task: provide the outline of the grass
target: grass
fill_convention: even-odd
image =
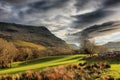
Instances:
[[[72,56],[52,56],[45,58],[32,60],[27,62],[27,65],[26,62],[16,62],[12,64],[12,68],[5,69],[1,69],[0,71],[0,75],[7,74],[13,74],[26,71],[29,70],[40,70],[44,68],[55,66],[63,64],[70,64],[71,63],[84,62],[79,60],[85,55],[74,55]]]
[[[27,65],[26,62],[16,62],[12,64],[12,68],[5,69],[1,69],[0,71],[0,75],[9,74],[13,74],[23,72],[29,70],[40,70],[44,68],[52,67],[53,66],[61,65],[65,64],[63,65],[72,64],[70,63],[74,64],[82,62],[85,62],[85,60],[82,60],[82,57],[86,55],[68,55],[64,56],[51,56],[39,59],[35,59],[27,62]],[[111,65],[111,67],[106,74],[105,72],[104,74],[112,75],[116,78],[120,77],[120,62],[115,61],[117,62],[108,61]],[[90,62],[95,62],[97,61],[90,60],[86,62],[92,63]]]
[[[35,48],[39,50],[45,50],[46,48],[44,46],[35,44],[35,43],[28,42],[19,40],[15,40],[17,41],[14,41],[15,45],[23,47],[30,47]]]
[[[120,79],[120,62],[110,62],[111,64],[111,68],[104,74],[112,75],[116,78],[118,78],[119,77]]]

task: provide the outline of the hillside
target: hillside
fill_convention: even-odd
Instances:
[[[109,49],[116,50],[120,49],[120,42],[109,42],[106,44],[104,45]]]
[[[22,25],[18,24],[6,23],[0,22],[0,38],[3,38],[7,40],[20,40],[34,43],[42,45],[48,47],[67,47],[69,46],[65,43],[66,42],[62,40],[51,33],[48,29],[43,26],[36,26]]]
[[[42,26],[33,26],[23,25],[17,24],[5,23],[0,22],[0,50],[1,48],[0,55],[0,60],[2,60],[5,64],[0,63],[0,67],[7,67],[10,62],[9,60],[11,59],[13,62],[16,61],[24,61],[33,59],[38,58],[40,58],[48,56],[62,55],[71,54],[72,50],[72,49],[66,42],[61,39],[57,37],[53,34],[46,28]],[[4,58],[6,58],[6,61],[4,61]],[[7,54],[7,59],[6,57]],[[11,57],[12,55],[12,59]]]

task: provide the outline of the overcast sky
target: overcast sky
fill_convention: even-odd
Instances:
[[[120,0],[0,0],[0,21],[3,22],[8,22],[15,23],[32,25],[39,26],[44,26],[48,28],[52,33],[61,38],[69,43],[75,43],[75,44],[79,43],[82,38],[92,38],[96,39],[96,42],[100,44],[106,43],[112,41],[119,41],[120,39]]]

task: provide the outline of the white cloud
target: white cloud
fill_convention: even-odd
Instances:
[[[95,37],[96,43],[97,44],[103,44],[114,41],[120,40],[120,35],[119,37],[120,33],[120,32],[115,32],[117,33],[113,33],[110,35],[103,36],[97,37]]]

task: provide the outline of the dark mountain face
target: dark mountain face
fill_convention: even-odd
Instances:
[[[49,47],[67,47],[69,46],[65,43],[66,42],[62,40],[51,33],[48,29],[43,26],[34,26],[22,25],[18,24],[6,23],[0,22],[0,38],[3,38],[9,40],[21,40],[30,42],[38,44]]]

